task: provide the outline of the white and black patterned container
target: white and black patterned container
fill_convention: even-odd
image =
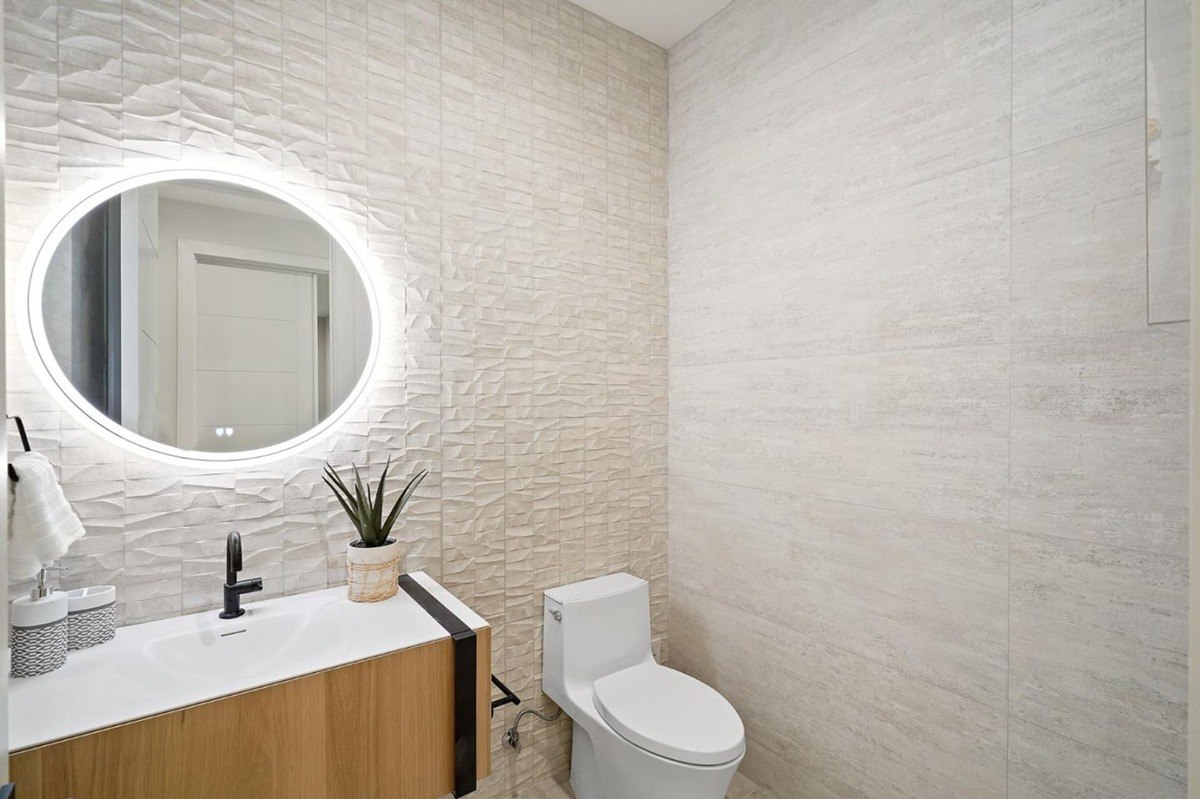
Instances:
[[[68,642],[68,625],[66,618],[37,627],[12,627],[12,655],[11,676],[15,678],[29,677],[47,673],[60,668],[66,661]]]
[[[68,642],[67,597],[65,593],[53,592],[47,596],[38,598],[23,597],[14,601],[10,607],[11,627],[11,676],[15,678],[31,677],[50,672],[62,666],[66,659]]]
[[[115,586],[96,586],[68,591],[68,648],[74,650],[83,649],[107,642],[115,636],[116,622]]]

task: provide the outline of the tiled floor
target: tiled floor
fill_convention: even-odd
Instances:
[[[547,778],[521,794],[518,799],[575,799],[568,785],[560,783],[551,778]],[[774,795],[740,774],[736,774],[726,799],[775,799]]]

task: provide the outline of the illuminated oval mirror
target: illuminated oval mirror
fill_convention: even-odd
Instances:
[[[297,203],[239,181],[206,179],[163,179],[98,193],[66,215],[46,239],[33,270],[29,307],[36,348],[53,381],[89,417],[122,437],[162,453],[212,460],[278,451],[303,440],[343,412],[362,385],[373,352],[376,326],[372,300],[362,267],[331,228]]]

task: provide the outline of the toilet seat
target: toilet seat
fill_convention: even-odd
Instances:
[[[651,662],[632,667],[603,677],[594,683],[594,705],[604,721],[629,742],[652,753],[687,764],[710,766],[725,764],[740,757],[744,751],[744,728],[736,711],[718,692],[692,677]]]

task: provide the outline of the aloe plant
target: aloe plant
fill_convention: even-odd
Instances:
[[[389,457],[373,496],[369,484],[364,483],[357,466],[353,466],[353,487],[349,486],[327,462],[323,479],[333,492],[356,528],[364,547],[377,547],[385,545],[388,541],[390,533],[401,512],[422,480],[429,472],[425,468],[411,478],[385,518],[383,514],[385,486],[391,461]]]

